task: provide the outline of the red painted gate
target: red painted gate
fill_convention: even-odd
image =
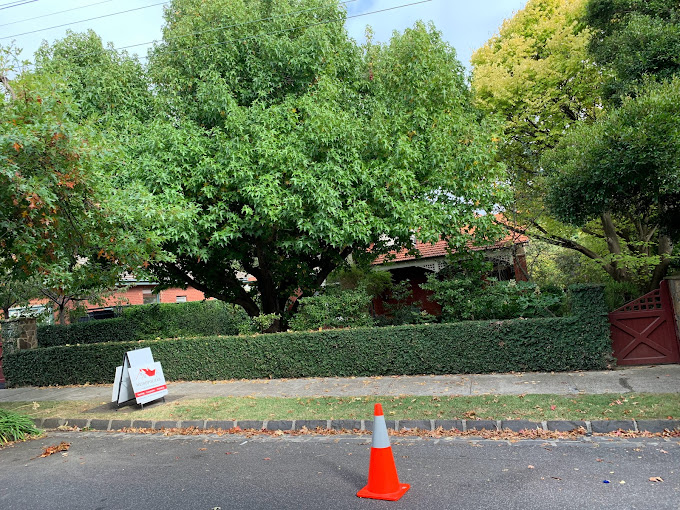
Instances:
[[[2,368],[2,338],[0,335],[0,389],[4,389],[6,381],[5,380]]]
[[[674,313],[667,281],[662,281],[660,288],[644,295],[609,314],[609,318],[614,354],[619,365],[638,365],[680,363],[680,343],[677,338]]]

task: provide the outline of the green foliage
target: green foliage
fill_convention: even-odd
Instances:
[[[63,77],[42,69],[33,73],[26,72],[7,84],[10,94],[2,94],[0,105],[0,269],[22,272],[24,279],[33,276],[39,279],[40,292],[55,303],[62,319],[66,302],[87,299],[94,301],[103,289],[114,286],[122,272],[137,268],[157,256],[158,234],[147,231],[152,218],[142,210],[148,201],[136,186],[121,188],[110,177],[118,173],[124,165],[117,140],[83,119],[81,105],[72,98],[70,85],[64,84]],[[0,76],[6,69],[0,68]]]
[[[557,247],[540,241],[534,241],[527,248],[527,267],[532,280],[545,292],[553,287],[564,289],[573,284],[579,284],[590,283],[603,285],[607,309],[611,311],[638,297],[643,293],[638,285],[632,282],[618,282],[614,280],[593,260],[575,251]]]
[[[661,0],[646,2],[635,0],[531,0],[473,58],[475,69],[472,83],[480,106],[504,116],[506,138],[500,155],[510,168],[510,176],[514,190],[513,217],[534,238],[574,250],[597,262],[614,281],[632,283],[642,292],[656,287],[670,265],[672,248],[667,235],[674,236],[673,225],[680,225],[680,203],[674,178],[665,179],[675,172],[673,165],[658,175],[656,164],[674,159],[676,122],[669,111],[666,124],[653,105],[650,112],[639,111],[638,124],[614,125],[603,114],[603,104],[617,106],[624,96],[645,94],[651,80],[664,81],[677,72],[680,38],[677,1]],[[663,131],[663,123],[670,127],[669,138],[661,141],[657,135]],[[628,159],[629,167],[618,166],[616,159]],[[603,143],[619,136],[619,140],[609,148]],[[601,98],[614,97],[613,104]],[[558,155],[548,153],[557,146]],[[546,173],[546,161],[553,161]],[[633,151],[625,148],[630,140]],[[596,150],[605,158],[600,162]],[[650,134],[647,148],[642,147]]]
[[[376,271],[370,266],[365,268],[354,265],[354,266],[338,268],[329,275],[324,291],[330,293],[336,292],[347,289],[354,290],[364,290],[371,298],[375,298],[391,288],[392,284],[391,274],[387,271]],[[339,290],[335,288],[339,285]]]
[[[630,217],[632,223],[636,218],[645,218],[646,223],[665,225],[667,231],[680,238],[680,231],[675,224],[669,225],[664,222],[665,210],[676,203],[680,182],[680,77],[663,84],[648,84],[637,98],[625,101],[621,107],[592,126],[580,126],[566,135],[556,148],[544,158],[544,163],[551,176],[548,197],[548,202],[554,214],[566,221],[580,224],[607,211]]]
[[[507,164],[514,191],[514,208],[520,215],[520,224],[530,226],[526,219],[542,219],[543,214],[540,157],[544,150],[551,148],[572,125],[582,122],[592,122],[600,112],[598,84],[602,81],[602,73],[587,57],[586,49],[591,34],[580,20],[587,0],[529,0],[524,8],[503,23],[498,33],[472,55],[473,73],[471,83],[477,103],[485,110],[499,115],[504,121],[504,138],[499,156]],[[561,230],[558,225],[550,225]]]
[[[123,342],[138,339],[136,324],[123,318],[114,318],[84,322],[78,322],[68,325],[39,325],[37,331],[39,347],[49,347],[70,344],[83,344],[107,342]]]
[[[455,275],[449,279],[441,280],[434,276],[428,277],[428,282],[421,287],[434,292],[433,299],[442,306],[442,320],[446,322],[465,320],[499,319],[547,317],[555,316],[564,297],[560,288],[552,288],[550,292],[542,291],[536,283],[520,281],[496,281],[490,278],[483,280],[479,277],[459,276]]]
[[[295,332],[247,337],[214,337],[86,345],[19,351],[8,355],[5,360],[5,375],[12,386],[31,385],[109,383],[127,350],[150,346],[156,360],[161,361],[167,380],[216,380],[236,378],[278,378],[469,373],[524,371],[552,371],[604,369],[611,360],[611,343],[606,315],[598,313],[602,305],[601,288],[574,289],[575,309],[584,310],[585,315],[556,318],[520,319],[500,321],[478,321],[383,328],[360,328],[329,330],[317,332]]]
[[[165,11],[164,39],[152,50],[149,71],[157,101],[155,114],[130,144],[129,178],[143,182],[162,202],[180,206],[190,218],[182,225],[167,225],[162,232],[170,237],[163,247],[176,258],[172,263],[154,264],[153,271],[165,284],[199,282],[211,296],[243,306],[250,315],[284,314],[297,291],[313,296],[333,269],[344,264],[348,254],[363,253],[372,245],[375,254],[389,250],[387,237],[397,246],[410,245],[415,229],[432,240],[444,231],[457,232],[460,224],[476,225],[480,234],[491,221],[475,212],[494,208],[502,191],[503,167],[494,161],[494,124],[484,119],[471,104],[463,70],[452,49],[435,29],[421,24],[394,36],[388,44],[360,47],[348,37],[342,21],[346,13],[336,0],[214,0],[174,0]],[[236,275],[243,270],[257,278],[246,292]]]
[[[38,343],[41,348],[68,344],[83,344],[107,342],[122,342],[136,340],[189,336],[230,335],[238,334],[242,323],[248,323],[249,319],[241,308],[218,301],[209,301],[182,303],[139,305],[127,307],[122,310],[122,316],[117,318],[75,323],[67,326],[38,326]]]
[[[549,287],[549,292],[542,291],[536,283],[520,281],[498,281],[487,276],[492,267],[490,262],[486,261],[481,254],[473,254],[465,258],[454,259],[444,271],[436,274],[429,274],[427,283],[420,286],[434,293],[432,299],[442,306],[442,321],[447,322],[469,320],[553,317],[559,310],[564,297],[562,290],[554,286]]]
[[[27,278],[21,272],[15,268],[4,272],[0,269],[0,311],[2,311],[4,320],[8,318],[9,309],[16,306],[21,307],[28,305],[31,298],[35,297],[39,294],[38,279],[34,278]]]
[[[651,1],[629,0],[590,0],[587,5],[585,21],[594,32],[589,44],[589,51],[597,63],[609,69],[608,77],[604,86],[604,95],[619,106],[624,97],[638,94],[637,90],[651,75],[661,81],[670,79],[680,71],[680,7],[676,0],[655,0]]]
[[[45,40],[35,54],[36,73],[60,76],[63,82],[67,85],[70,95],[79,107],[75,119],[81,122],[91,122],[97,125],[99,129],[109,131],[126,129],[125,124],[133,120],[146,121],[151,117],[152,95],[141,65],[136,57],[130,57],[126,52],[114,51],[112,46],[105,48],[99,36],[91,29],[83,33],[75,33],[69,30],[64,38],[49,45]]]
[[[8,410],[0,409],[0,444],[16,441],[22,441],[26,439],[31,435],[37,435],[41,433],[35,426],[31,418],[24,416]]]
[[[289,323],[290,329],[294,331],[304,331],[316,329],[323,329],[372,326],[375,322],[369,313],[371,298],[364,290],[344,290],[334,293],[327,293],[316,296],[305,297],[300,299],[300,309],[292,318]]]
[[[262,314],[252,317],[245,316],[243,321],[238,324],[238,334],[245,335],[268,332],[269,329],[281,320],[281,316],[277,314]]]
[[[395,326],[410,324],[421,324],[438,322],[438,318],[421,309],[420,303],[413,303],[413,290],[410,281],[401,281],[392,285],[388,300],[383,300],[385,315],[377,317],[378,323],[382,326],[388,325]]]

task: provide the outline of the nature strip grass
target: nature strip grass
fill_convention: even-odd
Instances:
[[[390,397],[371,396],[365,397],[283,398],[265,397],[222,397],[174,400],[170,396],[166,403],[159,402],[141,409],[133,404],[116,409],[110,402],[94,401],[82,401],[6,402],[0,403],[0,408],[15,411],[33,418],[81,418],[155,420],[282,420],[305,419],[372,419],[373,403],[383,403],[387,419],[480,419],[503,420],[522,419],[535,421],[552,420],[609,420],[680,419],[680,394],[640,394],[563,395],[496,395],[441,397],[436,396]]]

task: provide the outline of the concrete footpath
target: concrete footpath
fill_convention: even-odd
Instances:
[[[571,394],[680,393],[680,365],[659,365],[613,369],[607,371],[465,375],[401,376],[218,381],[214,382],[168,382],[169,399],[174,401],[186,399],[241,396],[264,397],[383,396],[443,396],[495,394],[500,395],[547,394],[567,395]],[[0,390],[0,402],[79,401],[96,400],[111,401],[111,385],[88,385],[69,387],[25,387]],[[67,424],[96,429],[114,430],[126,427],[143,425],[147,428],[190,426],[211,427],[210,423],[200,420],[189,422],[144,422],[136,425],[130,420],[69,420],[47,419],[38,424],[46,428]],[[551,430],[569,430],[581,425],[593,432],[605,432],[618,429],[659,431],[680,426],[680,422],[652,420],[649,425],[632,420],[623,422],[603,422],[594,427],[590,422],[554,422]],[[274,422],[249,422],[237,425],[243,428],[268,428],[278,430],[288,430],[305,427],[326,426],[330,428],[370,428],[370,419],[334,425],[329,421],[311,423],[306,420],[278,420]],[[483,423],[479,420],[453,420],[444,427],[467,430],[471,427],[484,428],[528,427],[550,429],[550,423],[525,423],[521,420]],[[437,428],[436,420],[416,420],[417,424],[392,422],[392,428]],[[236,422],[214,422],[222,427],[237,426]]]

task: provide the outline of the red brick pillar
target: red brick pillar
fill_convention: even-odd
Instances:
[[[515,247],[513,256],[515,279],[517,281],[528,281],[528,273],[526,261],[526,256],[524,248],[521,244]]]

